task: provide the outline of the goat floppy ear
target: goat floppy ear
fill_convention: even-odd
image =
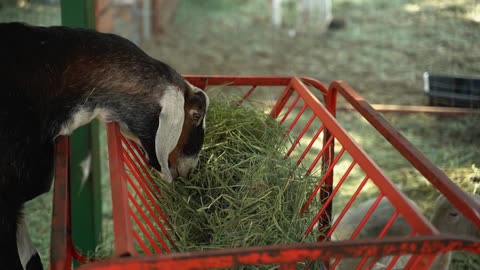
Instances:
[[[170,183],[173,179],[169,167],[168,160],[169,154],[173,151],[177,144],[181,134],[183,126],[185,113],[184,110],[184,103],[185,103],[183,95],[179,89],[172,87],[168,87],[164,93],[160,100],[161,110],[158,128],[156,133],[155,144],[156,155],[159,162],[164,180]]]
[[[205,92],[195,87],[196,88],[192,88],[193,92],[186,101],[186,107],[188,107],[188,113],[191,120],[194,126],[198,126],[203,123],[204,125],[204,121],[209,102],[208,97]]]

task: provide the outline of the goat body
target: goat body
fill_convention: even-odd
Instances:
[[[16,242],[20,240],[23,226],[16,225],[22,223],[21,210],[24,203],[49,190],[53,179],[54,157],[54,141],[57,136],[70,134],[78,127],[98,118],[107,122],[114,121],[119,123],[123,133],[140,144],[145,151],[151,165],[163,174],[165,180],[170,181],[177,175],[186,176],[195,166],[203,140],[208,99],[204,92],[188,83],[171,67],[150,57],[128,40],[112,34],[104,34],[93,31],[60,27],[36,27],[18,23],[0,24],[0,120],[0,150],[0,222],[0,264],[7,269],[26,269],[26,262],[18,255]]]

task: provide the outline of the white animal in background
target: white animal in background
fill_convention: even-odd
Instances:
[[[476,226],[455,207],[441,194],[435,201],[433,214],[430,219],[431,223],[441,232],[446,233],[453,233],[457,235],[465,235],[474,237],[480,239],[480,232]],[[380,233],[393,214],[395,210],[394,206],[389,202],[387,198],[383,198],[359,234],[356,239],[376,238]],[[352,234],[373,204],[376,199],[372,199],[364,202],[347,212],[337,227],[333,236],[334,240],[344,240],[349,239]],[[403,217],[399,216],[391,226],[386,236],[406,236],[411,232],[411,227]],[[449,269],[451,261],[451,252],[437,255],[430,268],[432,270],[442,270]],[[360,258],[352,259],[343,258],[338,265],[336,269],[347,270],[355,269],[360,261]],[[392,256],[388,256],[380,259],[372,268],[374,270],[385,270],[392,260]],[[401,256],[392,269],[398,270],[403,269],[410,258],[407,254],[406,256]],[[471,195],[474,200],[480,203],[480,196],[475,195]],[[366,262],[362,268],[365,270],[372,260]]]
[[[284,24],[282,8],[282,3],[287,3],[289,2],[295,6],[296,10],[296,19],[294,29],[290,29],[289,34],[293,37],[298,32],[314,31],[312,33],[323,33],[327,31],[333,18],[332,13],[332,0],[298,0],[294,1],[278,0],[271,0],[271,13],[272,25],[277,29],[281,29],[283,24]]]

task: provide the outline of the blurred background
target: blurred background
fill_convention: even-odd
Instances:
[[[219,0],[92,0],[91,12],[97,30],[116,33],[129,39],[154,57],[169,64],[182,74],[284,76],[306,76],[316,78],[327,85],[334,80],[343,80],[355,89],[393,125],[454,181],[468,192],[473,192],[472,179],[480,178],[480,118],[478,108],[480,104],[480,0],[474,0]],[[397,185],[427,213],[437,193],[423,177],[410,165],[362,118],[355,112],[346,108],[338,113],[338,121],[371,156]],[[0,0],[0,22],[21,21],[37,25],[62,25],[61,4],[59,0]],[[50,229],[36,227],[34,234],[34,242],[44,248],[44,257],[49,243],[43,239]],[[47,195],[28,205],[30,212],[43,211],[51,199]],[[435,96],[432,92],[443,85],[449,91]],[[430,112],[431,105],[441,105],[440,114]],[[433,73],[445,76],[434,79]]]
[[[94,8],[97,30],[120,34],[146,49],[151,55],[170,64],[183,74],[281,75],[298,75],[315,77],[326,83],[339,79],[348,82],[371,103],[418,105],[426,104],[427,97],[422,93],[424,72],[460,75],[474,75],[480,73],[480,28],[480,4],[477,0],[249,0],[96,0]],[[60,5],[59,0],[0,0],[0,21],[23,21],[39,25],[57,25],[61,23]]]

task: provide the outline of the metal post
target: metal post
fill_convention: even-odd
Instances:
[[[100,185],[101,175],[100,142],[99,133],[100,123],[97,121],[89,125],[79,128],[72,134],[71,139],[70,179],[71,193],[71,211],[72,237],[75,244],[82,252],[93,252],[99,243],[101,236],[101,202]],[[62,24],[66,26],[80,28],[95,28],[94,5],[94,0],[61,0],[61,10]],[[91,171],[86,178],[82,166],[88,159],[91,154]]]
[[[142,7],[142,16],[143,28],[142,26],[143,32],[143,40],[147,41],[151,39],[152,25],[152,21],[151,17],[152,17],[151,13],[152,5],[151,0],[143,0]]]

